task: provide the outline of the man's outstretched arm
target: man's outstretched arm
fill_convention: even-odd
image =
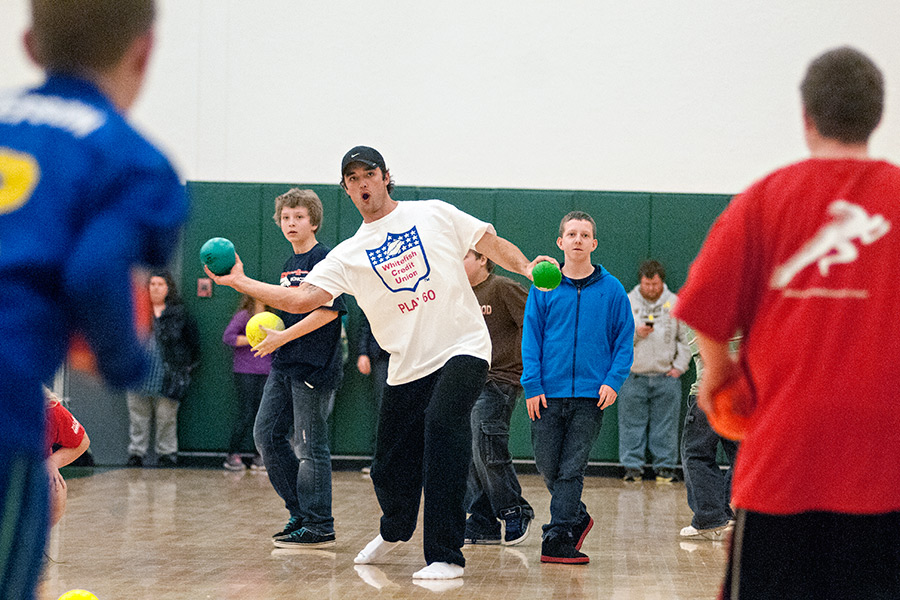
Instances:
[[[255,280],[245,275],[242,262],[239,256],[235,254],[236,263],[228,274],[219,276],[214,274],[204,264],[204,270],[213,281],[220,285],[226,285],[261,301],[267,305],[288,312],[298,314],[308,313],[319,307],[328,303],[333,299],[332,295],[326,291],[311,284],[303,283],[296,287],[285,287],[266,283]]]
[[[539,261],[549,261],[558,266],[558,262],[550,256],[539,256],[529,262],[527,258],[515,244],[490,232],[485,232],[475,246],[476,251],[486,256],[495,263],[508,271],[520,274],[532,279],[532,269]]]

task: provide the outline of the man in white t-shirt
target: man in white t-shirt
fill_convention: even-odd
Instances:
[[[343,156],[341,184],[365,221],[354,236],[338,245],[311,271],[299,287],[283,288],[247,278],[239,257],[230,274],[219,277],[207,271],[213,279],[288,312],[306,313],[344,293],[354,295],[369,321],[375,339],[390,355],[387,385],[380,413],[375,456],[371,475],[382,513],[380,534],[361,551],[354,561],[359,564],[379,563],[399,542],[408,541],[415,530],[421,493],[425,488],[424,550],[427,566],[412,575],[417,579],[453,579],[462,576],[465,560],[462,553],[465,525],[464,497],[471,452],[470,411],[484,384],[491,355],[491,343],[479,305],[466,276],[462,258],[473,248],[507,270],[530,277],[533,267],[543,256],[530,262],[515,245],[496,235],[493,227],[441,201],[397,202],[390,197],[394,183],[379,151],[359,145]]]

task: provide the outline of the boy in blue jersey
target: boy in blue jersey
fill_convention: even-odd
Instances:
[[[0,97],[0,339],[7,341],[0,346],[0,528],[7,543],[0,544],[0,599],[32,600],[48,528],[48,475],[45,465],[44,421],[45,404],[41,386],[62,365],[72,331],[84,333],[96,357],[100,373],[110,384],[121,387],[140,382],[147,365],[132,322],[131,273],[132,265],[164,266],[176,241],[178,230],[188,215],[182,184],[166,158],[131,128],[122,115],[138,96],[150,56],[155,8],[153,0],[31,0],[32,25],[25,36],[26,51],[48,74],[40,87]]]
[[[604,409],[615,402],[618,390],[628,375],[633,359],[634,324],[629,300],[621,283],[601,266],[591,264],[591,253],[597,246],[595,221],[586,213],[573,210],[562,219],[557,244],[565,255],[562,283],[552,291],[530,290],[525,311],[522,344],[523,370],[522,379],[529,417],[532,421],[532,440],[536,465],[551,494],[551,522],[543,527],[541,562],[572,564],[586,564],[590,558],[579,550],[594,522],[581,501],[583,479],[591,448],[600,431]]]
[[[342,357],[340,346],[341,316],[346,313],[343,297],[338,295],[329,305],[301,314],[280,312],[287,328],[281,332],[266,329],[267,338],[254,349],[261,356],[276,349],[254,426],[254,440],[266,467],[271,484],[284,502],[291,516],[284,528],[273,536],[274,546],[282,548],[321,548],[335,545],[334,520],[332,514],[331,460],[327,420],[332,410],[336,388],[341,375]],[[280,278],[282,287],[297,287],[302,283],[311,269],[327,255],[330,249],[316,240],[316,235],[323,218],[323,205],[314,191],[294,188],[276,198],[274,218],[294,251],[286,262]]]

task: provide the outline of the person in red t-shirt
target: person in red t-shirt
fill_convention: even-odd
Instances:
[[[47,464],[50,475],[50,527],[54,526],[64,514],[67,501],[67,486],[58,469],[73,462],[89,448],[90,441],[83,427],[63,405],[54,393],[45,388],[45,396],[47,400],[47,433],[48,453]]]
[[[675,315],[696,330],[705,369],[698,403],[709,414],[716,390],[743,377],[752,409],[734,470],[733,497],[737,519],[723,593],[725,598],[900,598],[900,412],[896,403],[900,374],[895,363],[900,353],[900,319],[895,318],[897,259],[900,255],[900,167],[869,157],[868,140],[881,120],[885,84],[880,71],[866,55],[847,47],[826,52],[811,63],[801,86],[806,141],[812,158],[775,171],[734,199],[713,226],[682,290]],[[740,330],[745,337],[737,362],[728,355],[728,340]]]

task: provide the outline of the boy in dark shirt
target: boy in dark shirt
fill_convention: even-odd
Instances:
[[[305,314],[280,313],[287,329],[281,332],[266,329],[267,338],[255,348],[259,355],[267,354],[276,348],[254,428],[254,439],[263,459],[270,481],[290,513],[290,518],[284,529],[273,536],[275,546],[283,548],[317,548],[333,546],[335,542],[334,521],[331,510],[331,462],[327,421],[332,409],[342,362],[340,348],[341,315],[347,311],[340,295],[329,307],[322,307]],[[313,191],[293,189],[276,198],[274,219],[279,224],[286,239],[292,243],[293,254],[286,262],[280,280],[281,286],[298,287],[313,266],[325,257],[330,250],[315,238],[324,214],[321,201]]]
[[[522,390],[519,380],[522,372],[521,337],[527,291],[512,279],[493,274],[494,262],[471,249],[463,259],[466,274],[481,307],[492,341],[492,360],[486,383],[473,408],[471,418],[473,459],[469,473],[466,499],[467,513],[465,543],[470,544],[491,544],[516,545],[526,540],[534,514],[533,509],[523,497],[508,448],[510,421],[518,397]]]

